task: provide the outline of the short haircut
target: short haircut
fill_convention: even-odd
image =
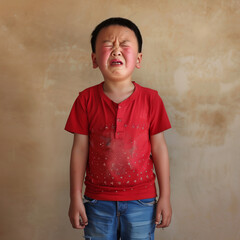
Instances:
[[[96,43],[97,37],[99,33],[102,29],[112,25],[117,25],[129,28],[130,29],[134,32],[138,42],[138,52],[141,53],[142,51],[142,37],[140,31],[136,25],[131,21],[127,19],[118,17],[116,18],[110,18],[105,20],[99,24],[98,24],[94,30],[91,35],[91,44],[92,52],[95,53],[96,49]]]

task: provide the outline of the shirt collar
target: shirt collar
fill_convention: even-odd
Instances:
[[[110,102],[111,102],[116,105],[120,105],[123,106],[128,104],[132,101],[135,100],[136,97],[138,93],[139,89],[139,85],[134,81],[131,82],[134,84],[135,88],[132,94],[126,99],[120,103],[116,103],[109,98],[104,92],[103,90],[103,86],[104,82],[101,82],[98,86],[99,91],[101,98],[103,98],[105,101]]]

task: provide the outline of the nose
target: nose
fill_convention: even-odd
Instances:
[[[118,52],[113,51],[112,54],[112,56],[116,57],[117,56],[121,56],[121,54],[122,53]]]
[[[122,55],[120,50],[119,46],[115,46],[112,52],[112,56],[116,57],[117,56],[121,56]]]

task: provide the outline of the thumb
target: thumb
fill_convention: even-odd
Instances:
[[[161,212],[160,212],[156,213],[155,225],[156,224],[157,225],[161,224]]]

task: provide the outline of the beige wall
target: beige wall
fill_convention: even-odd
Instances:
[[[69,188],[68,169],[72,135],[66,133],[63,129],[72,104],[79,91],[102,80],[99,71],[91,68],[89,39],[92,30],[96,24],[108,17],[120,16],[132,19],[141,29],[144,39],[142,68],[134,73],[134,79],[141,84],[158,90],[164,100],[173,128],[166,133],[170,154],[173,215],[172,225],[164,231],[160,230],[156,232],[156,239],[167,240],[240,240],[240,193],[239,189],[240,177],[240,149],[239,145],[240,129],[240,30],[239,26],[240,8],[240,0],[153,0],[149,1],[133,0],[107,1],[59,0],[9,0],[0,2],[0,130],[1,134],[0,187],[0,240],[55,240],[80,239],[81,232],[72,229],[68,221],[67,212],[69,200],[68,194]]]

